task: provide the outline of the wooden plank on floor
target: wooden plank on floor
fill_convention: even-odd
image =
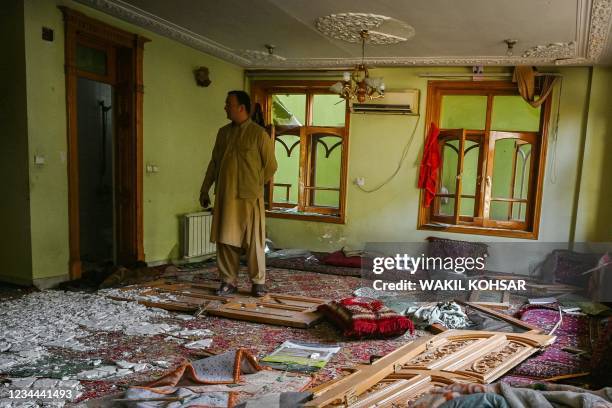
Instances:
[[[141,296],[149,296],[151,299],[139,299],[139,303],[168,310],[187,312],[203,312],[211,315],[260,323],[279,325],[302,328],[308,328],[322,319],[322,314],[316,310],[319,306],[329,301],[318,298],[271,293],[259,298],[251,296],[249,291],[241,290],[236,294],[228,296],[217,296],[215,292],[219,284],[215,282],[189,283],[160,280],[154,282],[128,287],[123,290],[142,289]]]

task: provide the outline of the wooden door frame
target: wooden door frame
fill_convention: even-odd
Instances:
[[[117,250],[121,262],[144,260],[143,239],[143,195],[142,191],[143,173],[143,131],[142,127],[143,109],[143,58],[144,44],[150,40],[140,35],[127,32],[98,21],[70,8],[60,6],[64,19],[65,27],[65,57],[68,163],[69,250],[69,269],[70,279],[81,278],[79,200],[78,129],[77,120],[77,82],[80,75],[76,65],[76,45],[79,40],[92,41],[129,53],[129,65],[131,73],[123,85],[128,90],[122,104],[127,113],[128,122],[125,126],[122,143],[127,146],[131,163],[121,167],[125,174],[120,175],[123,181],[127,181],[130,187],[128,192],[123,192],[132,205],[118,213],[116,218],[129,227],[120,234],[118,227],[117,240],[120,246],[127,248],[121,256]],[[119,114],[116,122],[122,120]],[[118,197],[114,200],[117,202],[122,198]]]

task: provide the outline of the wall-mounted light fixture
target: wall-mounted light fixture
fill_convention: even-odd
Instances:
[[[209,77],[209,69],[206,67],[202,66],[194,70],[194,74],[197,85],[201,87],[208,87],[211,83],[211,81]]]

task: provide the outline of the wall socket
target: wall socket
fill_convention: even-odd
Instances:
[[[146,172],[149,173],[157,173],[159,172],[159,168],[158,165],[154,164],[147,164],[146,167]]]
[[[354,184],[358,186],[364,186],[365,184],[365,178],[363,177],[358,177],[354,180]]]

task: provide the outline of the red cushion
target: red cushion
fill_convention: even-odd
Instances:
[[[346,337],[356,338],[373,337],[393,337],[401,335],[408,330],[413,333],[414,327],[412,321],[406,317],[399,315],[387,307],[381,302],[375,299],[358,297],[344,299],[320,306],[319,310],[325,314],[325,316],[342,329],[343,333]]]
[[[322,262],[329,265],[337,266],[342,267],[346,267],[361,268],[361,257],[357,256],[346,257],[344,253],[340,250],[329,254],[322,258]]]

